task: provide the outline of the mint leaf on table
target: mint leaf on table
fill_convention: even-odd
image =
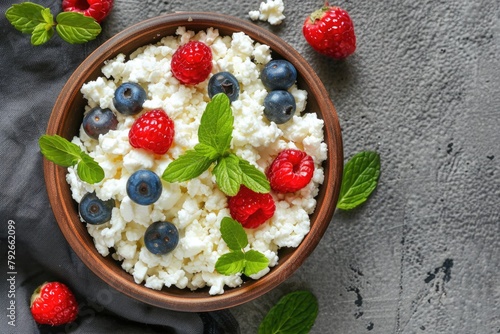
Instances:
[[[269,181],[262,172],[245,160],[238,157],[230,151],[234,121],[229,99],[223,92],[213,96],[211,101],[207,105],[201,118],[198,133],[199,142],[192,150],[188,150],[167,166],[162,175],[162,179],[168,182],[180,182],[189,180],[200,175],[212,165],[216,164],[212,171],[220,190],[230,197],[237,194],[242,184],[255,192],[266,193],[270,191]]]
[[[15,4],[8,8],[5,15],[8,20],[15,28],[23,33],[31,34],[31,44],[36,46],[46,43],[54,34],[54,28],[63,40],[72,44],[78,44],[87,42],[96,38],[101,33],[101,26],[96,22],[94,18],[85,16],[81,13],[71,12],[62,12],[58,14],[55,22],[50,9],[31,2],[23,2],[25,3]]]
[[[76,12],[62,12],[57,15],[56,20],[57,21],[56,30],[62,39],[71,44],[80,44],[85,43],[94,39],[101,33],[101,26],[92,18]]]
[[[225,94],[221,93],[215,95],[207,105],[206,109],[201,118],[198,133],[198,138],[200,143],[213,147],[219,154],[223,155],[230,148],[230,144],[232,139],[232,135],[234,120],[230,106],[230,100]]]
[[[53,17],[51,13],[49,8],[44,8],[41,12],[44,22],[39,24],[33,29],[31,39],[31,45],[40,45],[45,43],[53,36],[54,32],[53,26],[54,24]]]
[[[339,198],[337,204],[337,208],[345,210],[353,209],[366,201],[369,196],[377,186],[380,173],[380,158],[379,153],[367,151],[358,153],[351,158],[346,164],[343,172],[343,176]]]
[[[316,297],[311,293],[307,291],[296,291],[288,294],[281,298],[275,306],[270,310],[261,323],[258,330],[258,334],[304,334],[308,333],[314,324],[318,313],[318,303]]]
[[[42,135],[39,139],[39,145],[41,152],[45,158],[54,163],[63,167],[69,167],[77,165],[77,173],[80,179],[83,181],[91,184],[100,182],[105,176],[104,172],[97,162],[85,152],[77,145],[58,135]]]
[[[44,17],[42,15],[43,6],[34,3],[28,2],[17,4],[13,4],[5,13],[5,15],[8,20],[15,28],[23,33],[31,34],[35,28],[37,26],[42,23],[45,23]]]
[[[244,249],[248,244],[248,239],[245,231],[241,224],[229,217],[224,217],[221,222],[220,232],[223,239],[231,250],[231,252],[222,255],[217,261],[214,268],[221,274],[226,275],[233,275],[242,272],[248,276],[255,274],[264,269],[268,266],[269,261],[265,255],[255,250],[249,250],[245,252]]]

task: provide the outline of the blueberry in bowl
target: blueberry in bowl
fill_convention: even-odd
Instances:
[[[95,192],[85,194],[79,204],[79,213],[81,217],[86,223],[94,225],[98,225],[103,224],[107,222],[111,219],[111,213],[114,206],[115,208],[115,201],[111,199],[104,201],[100,199],[96,196]]]
[[[269,120],[274,122],[277,124],[282,124],[288,121],[292,118],[295,113],[296,109],[296,103],[294,98],[292,94],[285,90],[274,90],[269,92],[264,100],[264,114]]]
[[[126,115],[134,115],[138,113],[142,110],[142,106],[147,97],[145,90],[137,83],[127,82],[120,85],[116,90],[114,95],[113,102],[114,106],[119,113]]]
[[[295,68],[291,63],[287,61],[282,59],[273,60],[268,63],[264,67],[261,72],[261,80],[268,90],[286,90],[290,88],[295,82],[297,78],[297,72]]]
[[[96,139],[98,139],[99,135],[104,134],[111,130],[115,130],[117,126],[118,122],[115,114],[111,110],[107,108],[103,109],[99,107],[94,107],[85,115],[82,124],[84,130],[89,137]]]
[[[177,229],[175,225],[170,222],[166,221],[157,221],[147,227],[144,237],[144,242],[146,247],[151,253],[156,254],[166,254],[170,252],[175,249],[178,244],[179,238],[179,234]]]
[[[228,72],[220,72],[215,74],[209,79],[208,86],[208,94],[211,98],[218,93],[223,93],[227,95],[232,102],[238,99],[240,90],[238,81],[232,73]]]
[[[158,200],[161,195],[162,189],[162,184],[160,179],[158,175],[153,172],[149,170],[145,170],[141,169],[133,173],[129,178],[127,182],[126,187],[127,194],[131,200],[141,205],[147,205],[152,204]]]

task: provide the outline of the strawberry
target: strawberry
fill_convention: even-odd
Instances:
[[[190,41],[179,48],[178,48],[172,57],[171,64],[171,69],[173,76],[183,84],[188,85],[195,85],[207,79],[212,69],[212,53],[210,48],[205,43],[197,41]]]
[[[61,282],[45,282],[36,289],[32,295],[30,307],[34,320],[39,324],[46,324],[54,326],[57,326],[72,322],[76,319],[78,312],[78,306],[75,297],[69,288]]]
[[[86,16],[93,17],[97,22],[101,22],[105,18],[108,16],[113,6],[113,0],[62,0],[62,7],[63,11],[69,11],[82,13]]]
[[[347,12],[343,9],[335,6],[330,6],[326,1],[324,7],[313,12],[305,21],[303,25],[303,34],[306,40],[317,52],[335,59],[343,59],[354,53],[356,46],[356,40],[353,23]]]
[[[229,198],[228,205],[231,217],[235,220],[242,224],[243,228],[255,228],[264,223],[274,215],[275,209],[275,203],[273,197],[268,193],[257,193],[244,186],[241,186],[239,192],[234,196]]]
[[[297,191],[305,187],[309,183],[312,178],[314,170],[314,163],[312,158],[304,152],[296,149],[286,149],[279,153],[266,172],[268,178],[272,189],[277,192],[284,193]]]
[[[175,133],[174,127],[174,123],[170,117],[161,109],[155,109],[145,113],[137,119],[134,122],[129,132],[129,141],[132,147],[137,148],[142,148],[156,154],[164,154],[168,151],[172,144]]]

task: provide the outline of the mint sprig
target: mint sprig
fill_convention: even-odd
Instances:
[[[100,182],[105,176],[104,171],[94,159],[85,152],[77,145],[58,135],[42,135],[39,139],[39,145],[41,152],[45,158],[63,167],[77,166],[77,174],[82,181],[92,184]]]
[[[162,179],[168,182],[183,182],[199,176],[214,164],[213,173],[220,190],[230,197],[237,194],[242,184],[255,192],[266,193],[270,191],[269,181],[263,173],[247,161],[237,156],[230,151],[234,121],[230,105],[230,100],[225,94],[219,93],[214,96],[207,106],[201,118],[198,133],[199,143],[193,149],[189,150],[168,165],[162,175]]]
[[[45,22],[41,12],[46,8],[34,3],[29,2],[25,2],[20,4],[15,4],[8,8],[5,14],[6,17],[9,21],[15,28],[23,33],[31,34],[37,25]]]
[[[40,23],[36,25],[32,32],[31,41],[32,45],[40,45],[45,43],[53,36],[54,32],[53,27],[54,23],[52,15],[49,8],[45,8],[41,11],[41,15],[44,21],[44,22]]]
[[[247,276],[255,274],[264,269],[268,266],[269,261],[265,255],[255,250],[244,251],[244,249],[248,244],[248,238],[241,224],[229,217],[225,217],[222,219],[220,229],[222,237],[231,251],[221,256],[217,261],[214,268],[220,273],[224,275],[232,275],[242,272]]]
[[[55,21],[50,9],[31,2],[25,2],[18,4],[14,4],[6,11],[5,16],[14,27],[23,33],[31,34],[31,45],[41,45],[47,42],[54,34],[54,27],[60,37],[67,42],[73,44],[78,44],[85,43],[94,39],[101,33],[101,26],[92,18],[76,12],[62,12],[58,14]]]
[[[314,324],[318,313],[318,302],[316,297],[309,291],[295,291],[288,294],[281,298],[275,306],[270,310],[261,323],[258,330],[258,334],[304,334],[308,333]]]
[[[337,204],[337,208],[345,210],[353,209],[366,201],[377,185],[380,174],[380,158],[379,154],[375,152],[366,151],[355,154],[346,164],[343,172],[343,176],[339,198]]]

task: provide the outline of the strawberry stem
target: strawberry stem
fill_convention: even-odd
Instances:
[[[33,293],[30,299],[30,309],[36,299],[41,295],[41,291],[43,287],[46,283],[46,282],[37,287]]]
[[[324,14],[329,8],[329,7],[326,2],[324,7],[321,8],[315,11],[310,15],[310,19],[311,23],[313,23],[317,20],[320,20]]]

